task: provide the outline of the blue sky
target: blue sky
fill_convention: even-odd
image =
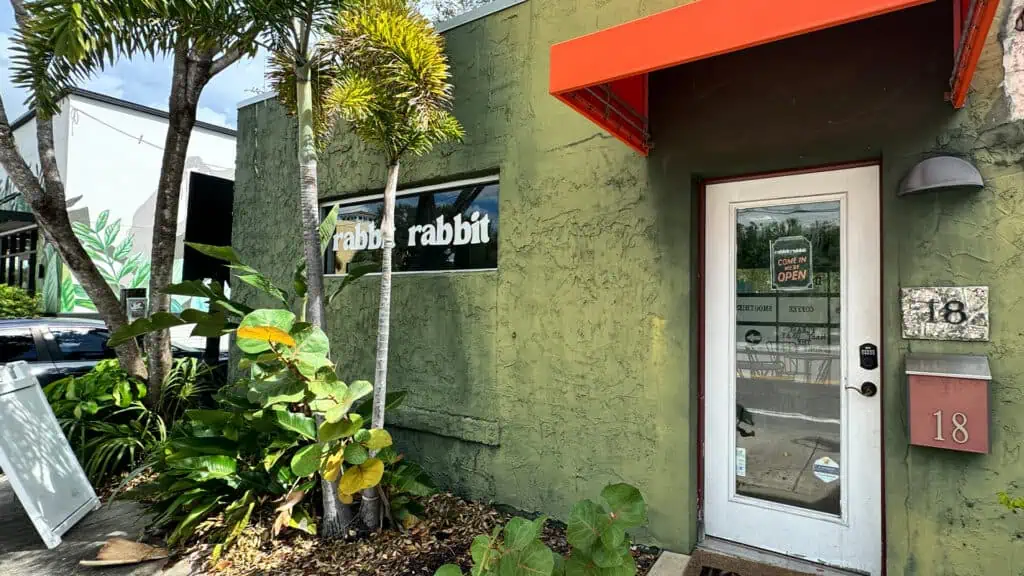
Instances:
[[[149,60],[145,57],[129,61],[122,61],[96,75],[80,87],[148,106],[166,110],[171,76],[171,65],[168,59]],[[198,118],[204,121],[234,128],[236,124],[236,108],[239,101],[266,90],[264,77],[266,57],[261,53],[256,58],[240,61],[218,75],[206,86],[201,97]],[[14,26],[13,9],[8,1],[0,0],[0,90],[8,117],[12,121],[26,111],[24,103],[26,94],[11,83],[10,76],[10,57],[9,48]]]

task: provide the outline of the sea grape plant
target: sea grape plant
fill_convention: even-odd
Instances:
[[[571,547],[570,554],[565,558],[553,552],[540,539],[546,517],[531,521],[516,517],[503,526],[496,527],[490,536],[482,535],[476,537],[471,546],[473,565],[470,576],[632,576],[636,574],[636,564],[630,552],[631,541],[625,531],[647,523],[647,506],[639,490],[625,483],[608,485],[601,493],[601,504],[588,499],[576,503],[572,509],[567,523],[566,538]],[[446,564],[438,569],[433,576],[462,576],[461,568],[453,564]]]

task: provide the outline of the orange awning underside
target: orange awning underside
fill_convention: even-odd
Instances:
[[[934,0],[697,0],[644,18],[553,45],[551,49],[550,93],[643,154],[647,154],[650,148],[647,113],[647,73],[927,3]],[[965,77],[967,85],[999,0],[954,0],[957,30],[961,37],[953,40],[959,48],[953,84],[962,88],[962,95],[954,90],[954,104],[960,106],[956,96],[966,97]],[[974,44],[967,47],[968,36],[974,38]]]

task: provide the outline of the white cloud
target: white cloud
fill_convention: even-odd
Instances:
[[[219,126],[228,126],[228,119],[226,115],[216,111],[206,106],[201,106],[197,111],[197,119],[206,122]]]

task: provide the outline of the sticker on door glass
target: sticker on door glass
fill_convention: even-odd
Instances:
[[[736,462],[735,473],[737,477],[746,477],[746,448],[736,448]]]
[[[815,460],[813,467],[813,472],[816,477],[823,482],[827,483],[831,483],[839,479],[840,472],[839,463],[827,456]]]
[[[813,282],[812,249],[810,240],[803,236],[785,236],[772,241],[770,246],[771,262],[771,281],[772,289],[780,291],[809,290],[813,288]]]

